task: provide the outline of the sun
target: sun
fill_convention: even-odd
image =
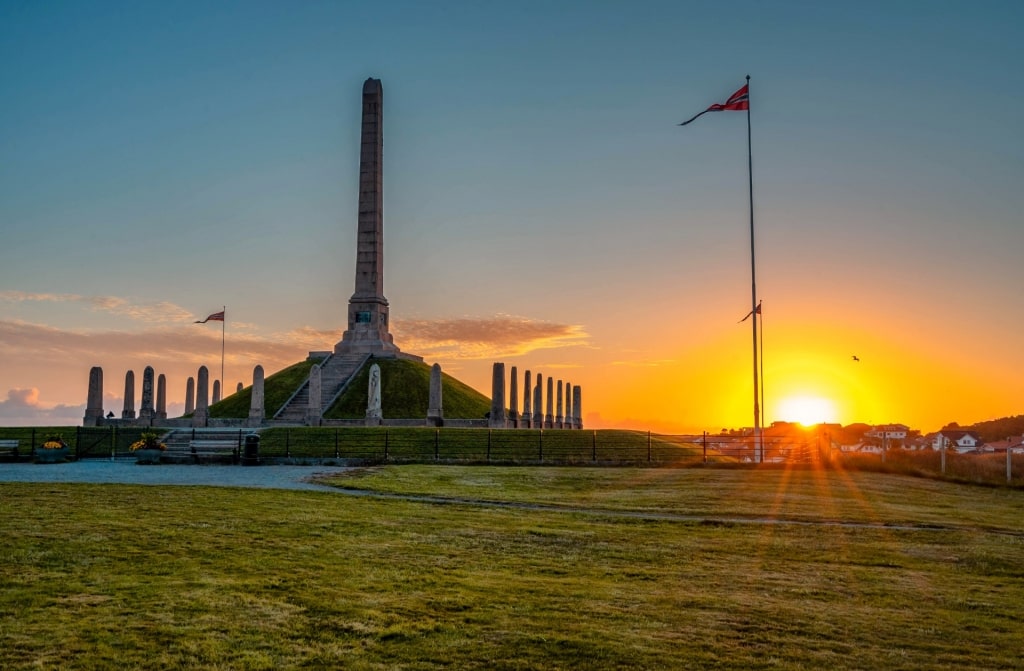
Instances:
[[[808,426],[835,421],[836,409],[832,401],[824,398],[811,396],[793,396],[782,399],[778,404],[778,411],[781,421],[795,422]]]

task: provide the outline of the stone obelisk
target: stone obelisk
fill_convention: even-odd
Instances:
[[[133,370],[127,370],[125,377],[125,381],[124,404],[122,414],[122,419],[134,419],[136,415],[134,407],[134,374]]]
[[[443,383],[441,366],[436,363],[432,365],[430,378],[428,400],[427,425],[438,427],[443,426]]]
[[[104,418],[103,407],[103,372],[101,367],[96,366],[90,369],[87,403],[84,418],[83,426],[99,426]]]
[[[489,417],[489,428],[497,428],[502,429],[507,428],[507,420],[505,404],[505,390],[504,381],[505,365],[501,362],[494,362],[492,369],[492,386],[491,407]]]
[[[383,117],[382,85],[380,80],[371,78],[365,81],[363,86],[359,189],[357,253],[355,291],[350,300],[348,310],[348,326],[341,341],[335,345],[335,354],[372,354],[379,357],[396,357],[399,351],[389,331],[389,306],[383,292],[383,220],[382,201]]]

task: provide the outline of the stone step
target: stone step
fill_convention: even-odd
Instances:
[[[368,359],[366,355],[349,354],[332,357],[325,366],[322,372],[323,403],[322,410],[327,411],[339,392],[362,367]]]
[[[349,381],[361,368],[367,359],[366,355],[333,355],[322,363],[321,372],[322,412],[326,411],[339,393]],[[305,422],[309,404],[308,378],[282,410],[273,417],[273,421],[278,422],[301,424]]]

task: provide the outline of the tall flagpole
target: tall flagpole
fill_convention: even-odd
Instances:
[[[750,220],[751,277],[752,305],[752,311],[756,311],[757,305],[754,223],[753,185],[752,172],[752,154],[750,105],[749,89],[750,75],[746,76],[748,95],[747,115],[748,135],[748,165]],[[755,455],[756,461],[760,463],[763,459],[763,451],[759,395],[758,366],[758,320],[755,312],[752,321],[753,379]]]
[[[766,407],[765,403],[764,384],[764,347],[763,338],[764,334],[763,315],[763,302],[759,301],[758,305],[759,307],[758,316],[760,320],[759,344],[760,356],[760,405],[763,414]],[[761,418],[767,423],[763,417]]]
[[[226,327],[226,306],[222,306],[223,313],[222,326],[222,346],[221,369],[221,393],[222,397],[227,397],[226,382],[224,378],[225,329]]]

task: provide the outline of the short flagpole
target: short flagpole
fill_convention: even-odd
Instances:
[[[755,456],[757,462],[762,463],[764,458],[761,425],[758,360],[758,321],[755,311],[752,321],[753,379]],[[752,312],[757,310],[754,221],[753,187],[752,172],[752,140],[750,108],[749,74],[746,76],[748,97],[747,113],[748,139],[748,173],[750,216],[751,281],[752,301]]]
[[[222,306],[222,346],[221,369],[221,397],[227,397],[226,386],[226,382],[224,376],[225,345],[226,314],[226,306]]]

